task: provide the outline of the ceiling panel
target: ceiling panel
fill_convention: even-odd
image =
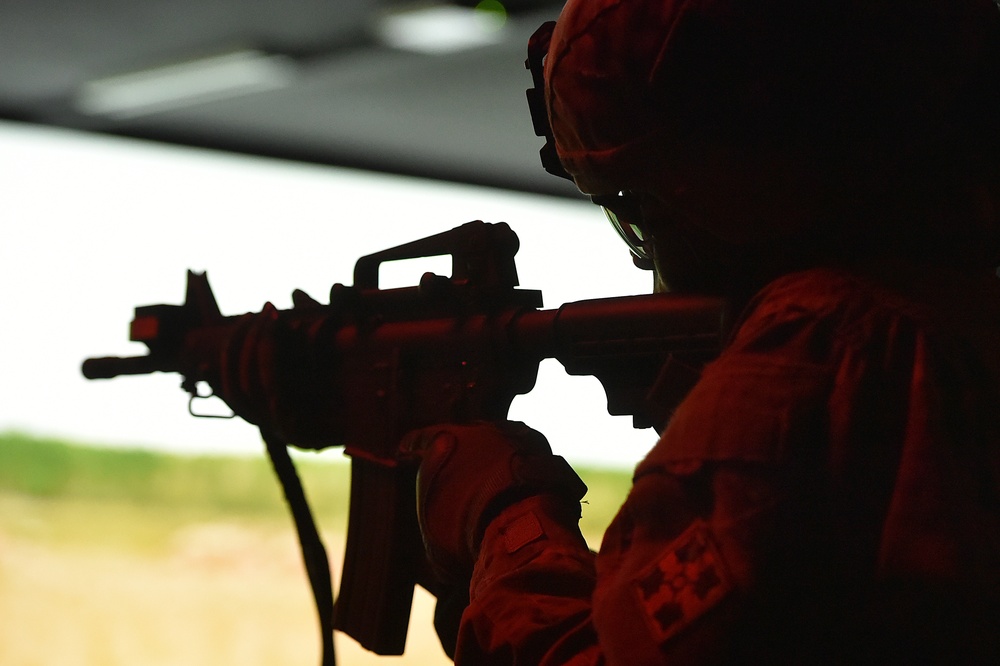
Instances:
[[[411,53],[387,46],[377,38],[380,17],[415,6],[381,0],[90,0],[3,0],[0,11],[0,117],[190,145],[429,177],[565,196],[580,196],[572,185],[543,173],[536,156],[541,141],[533,135],[523,94],[531,79],[523,66],[527,38],[540,23],[558,15],[559,3],[518,0],[507,2],[508,17],[494,44],[446,54]],[[170,108],[129,118],[82,114],[78,99],[87,81],[249,49],[271,56],[280,55],[289,75],[278,87],[190,100]]]

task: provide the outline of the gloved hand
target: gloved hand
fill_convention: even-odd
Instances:
[[[562,498],[579,517],[579,501],[587,491],[586,486],[563,458],[552,454],[550,446],[542,434],[518,422],[482,423],[467,425],[442,425],[416,430],[404,437],[400,447],[404,456],[415,456],[421,460],[417,480],[417,513],[427,555],[438,576],[445,581],[467,580],[475,563],[486,527],[503,509],[532,495],[549,494]]]

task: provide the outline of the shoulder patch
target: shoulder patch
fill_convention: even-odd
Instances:
[[[632,581],[633,589],[655,641],[661,644],[669,640],[728,595],[733,587],[706,523],[698,520],[669,545],[660,559],[645,569]]]

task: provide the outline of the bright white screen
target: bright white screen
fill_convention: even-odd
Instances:
[[[477,219],[508,222],[521,238],[518,266],[522,288],[542,289],[547,309],[568,301],[647,292],[651,276],[634,268],[624,247],[593,204],[331,168],[236,156],[0,123],[3,235],[0,245],[0,279],[3,283],[0,403],[0,428],[116,446],[141,446],[187,452],[259,453],[261,445],[255,429],[243,422],[191,418],[178,375],[123,377],[108,381],[86,381],[80,373],[80,361],[89,356],[144,354],[144,346],[127,342],[128,325],[135,305],[183,302],[186,269],[207,270],[224,315],[259,310],[266,300],[287,309],[293,288],[301,288],[323,303],[333,282],[351,283],[356,258]],[[653,443],[653,432],[632,430],[629,417],[608,417],[602,386],[592,377],[567,377],[556,361],[543,363],[535,391],[516,400],[511,415],[545,432],[556,451],[573,461],[632,466]]]

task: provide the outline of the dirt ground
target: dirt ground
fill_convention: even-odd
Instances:
[[[310,593],[294,538],[284,532],[225,523],[193,524],[176,532],[164,553],[142,554],[119,549],[53,545],[0,532],[0,664],[7,666],[195,666],[203,665],[280,666],[318,664],[319,638]],[[353,666],[384,664],[449,664],[432,629],[433,600],[419,588],[414,604],[407,647],[404,657],[380,657],[366,652],[346,636],[337,636],[338,664]],[[343,543],[328,541],[327,546],[334,560],[343,552]]]

